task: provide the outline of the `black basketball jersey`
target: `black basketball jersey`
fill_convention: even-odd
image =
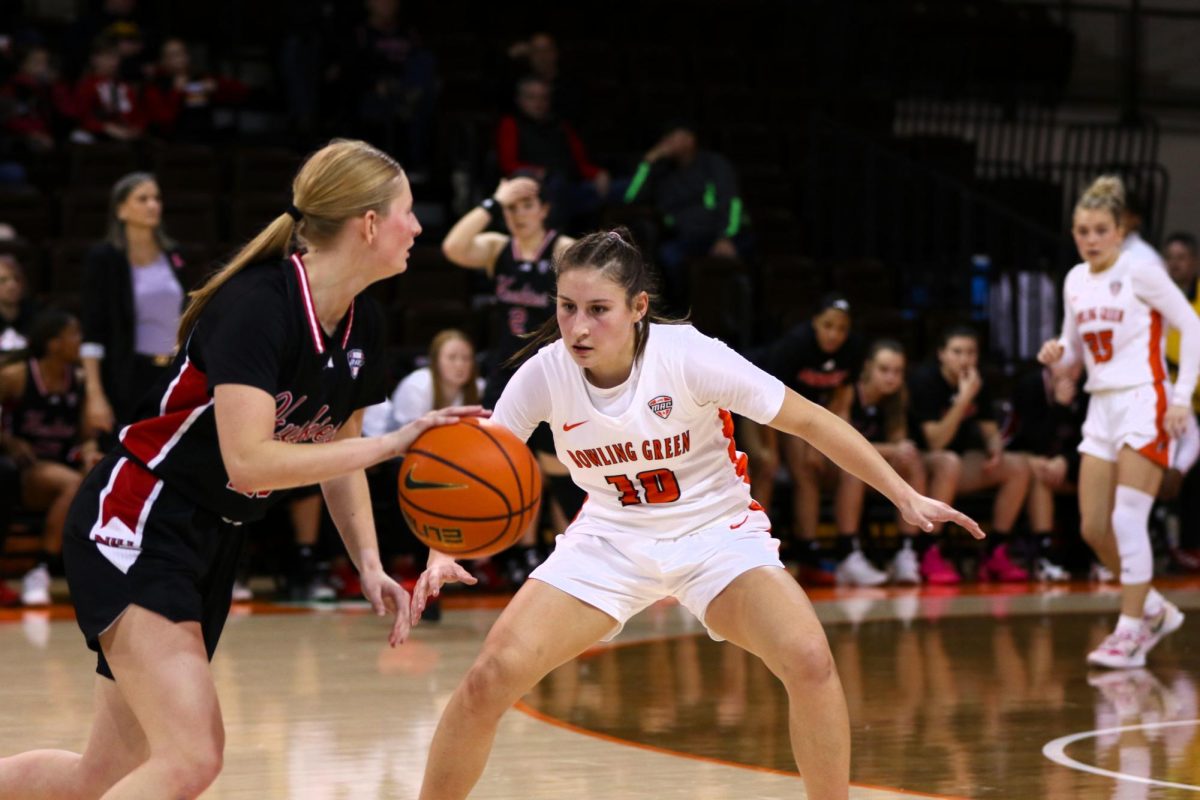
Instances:
[[[862,400],[861,391],[855,384],[849,418],[850,423],[864,438],[873,443],[887,442],[887,432],[885,428],[884,412],[880,405],[865,405]]]
[[[494,371],[527,343],[521,336],[535,331],[555,313],[553,296],[555,287],[552,257],[559,234],[551,229],[532,259],[518,258],[516,240],[512,239],[499,255],[494,266],[495,293],[501,312],[498,323],[498,330],[494,331],[492,341],[493,356],[491,360]]]
[[[356,298],[332,335],[326,335],[318,322],[302,258],[297,254],[288,259],[250,265],[228,281],[210,300],[172,366],[170,381],[161,392],[158,416],[135,423],[122,430],[120,441],[125,451],[168,484],[203,507],[235,522],[259,520],[286,492],[242,492],[231,484],[220,453],[213,406],[213,388],[222,384],[248,385],[264,390],[276,399],[275,440],[291,443],[321,443],[330,441],[355,410],[381,402],[386,396],[381,319],[375,303],[365,296]]]
[[[80,433],[80,416],[83,404],[84,386],[75,368],[67,368],[67,384],[62,392],[49,392],[36,359],[28,359],[26,366],[26,381],[24,393],[6,415],[8,419],[7,426],[12,435],[29,443],[38,459],[68,464],[75,460]]]

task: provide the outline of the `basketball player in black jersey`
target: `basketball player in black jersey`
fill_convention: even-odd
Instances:
[[[7,447],[20,464],[21,505],[28,511],[45,513],[41,545],[34,567],[22,579],[21,604],[30,606],[49,604],[51,568],[60,559],[63,528],[69,507],[85,475],[99,460],[100,454],[91,432],[84,432],[85,386],[80,366],[81,327],[79,321],[67,312],[52,309],[37,316],[30,329],[29,359],[0,369],[0,401],[3,405]]]
[[[392,158],[362,142],[336,141],[309,157],[292,184],[293,203],[192,296],[181,322],[179,353],[160,392],[159,415],[125,428],[118,447],[88,476],[71,508],[64,537],[64,560],[78,619],[89,646],[99,653],[93,731],[83,754],[43,750],[0,760],[0,797],[194,798],[210,785],[221,769],[225,733],[209,662],[229,610],[242,524],[259,518],[292,487],[320,483],[329,510],[361,575],[364,594],[378,614],[395,613],[390,642],[404,642],[409,630],[407,593],[386,575],[380,563],[364,468],[402,454],[422,430],[480,412],[478,407],[443,408],[380,438],[361,438],[361,409],[384,398],[382,346],[379,313],[359,295],[370,283],[402,273],[420,226],[412,212],[412,196],[405,174]]]
[[[461,218],[448,233],[441,247],[446,257],[460,267],[485,270],[494,283],[496,304],[485,373],[486,382],[482,405],[491,409],[518,367],[511,359],[526,343],[525,337],[539,329],[554,313],[555,280],[552,262],[575,240],[545,227],[550,208],[542,193],[542,186],[531,177],[520,176],[501,181],[495,193]],[[542,424],[529,441],[563,516],[554,527],[561,532],[583,503],[583,494],[574,486],[565,467],[556,458],[550,429]],[[506,555],[511,565],[515,560],[518,583],[536,565],[534,554],[528,547],[534,537],[526,536],[524,551],[519,547]],[[508,235],[488,230],[502,223]]]

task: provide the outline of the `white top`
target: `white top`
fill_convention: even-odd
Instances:
[[[433,410],[433,376],[430,367],[423,367],[412,372],[401,381],[390,398],[365,409],[362,432],[363,436],[379,436],[395,430]],[[449,405],[461,405],[464,401],[463,392],[459,393],[449,400]],[[476,379],[479,392],[483,392],[484,380]]]
[[[1125,236],[1122,246],[1122,253],[1130,256],[1141,262],[1158,267],[1166,271],[1166,265],[1158,251],[1144,240],[1135,230]]]
[[[735,450],[731,411],[763,424],[773,420],[783,405],[785,386],[717,340],[706,337],[689,325],[652,325],[640,366],[614,397],[590,385],[561,340],[543,348],[518,369],[498,401],[492,418],[526,441],[540,422],[550,422],[558,458],[569,468],[573,481],[589,495],[572,528],[601,536],[619,532],[666,539],[709,528],[745,514],[754,505],[745,473],[745,456]],[[614,411],[605,414],[598,405]]]
[[[1122,253],[1112,267],[1099,273],[1092,273],[1087,263],[1078,264],[1067,275],[1064,290],[1064,318],[1061,341],[1065,349],[1063,363],[1069,365],[1084,356],[1088,374],[1085,390],[1091,392],[1130,388],[1156,382],[1166,382],[1165,353],[1165,322],[1181,331],[1180,369],[1172,394],[1172,404],[1189,406],[1200,369],[1200,319],[1165,271],[1134,255]]]

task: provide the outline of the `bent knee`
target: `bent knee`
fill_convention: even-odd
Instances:
[[[520,666],[521,658],[516,654],[505,650],[482,653],[468,672],[462,684],[463,699],[471,708],[482,711],[497,709],[501,712],[518,699],[541,676],[529,676]]]
[[[960,455],[951,451],[943,450],[928,453],[927,456],[931,473],[940,476],[952,476],[956,478],[961,474],[962,462]]]
[[[201,747],[194,750],[166,759],[164,771],[165,782],[171,797],[192,798],[199,797],[218,777],[223,767],[223,753],[220,747]]]
[[[834,661],[827,643],[822,637],[820,640],[802,639],[784,645],[776,666],[777,676],[789,687],[801,687],[823,684],[832,678],[835,673]]]

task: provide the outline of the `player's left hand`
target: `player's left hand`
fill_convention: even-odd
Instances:
[[[986,537],[979,525],[971,518],[942,502],[921,495],[914,490],[897,505],[905,521],[916,526],[922,531],[929,532],[935,522],[948,522],[953,523],[966,530],[976,539],[982,539]]]
[[[442,587],[447,583],[460,582],[466,585],[474,585],[478,580],[450,556],[431,550],[428,564],[414,588],[410,612],[412,626],[418,623],[429,600],[437,597]]]
[[[380,616],[395,614],[395,620],[388,639],[390,647],[394,647],[405,642],[411,630],[412,625],[410,613],[411,604],[409,594],[398,583],[385,573],[381,567],[363,571],[360,576],[363,595],[370,603],[376,614]]]
[[[1164,417],[1164,427],[1171,437],[1175,439],[1179,439],[1185,434],[1191,413],[1191,409],[1187,406],[1177,405],[1171,405],[1167,410]]]

